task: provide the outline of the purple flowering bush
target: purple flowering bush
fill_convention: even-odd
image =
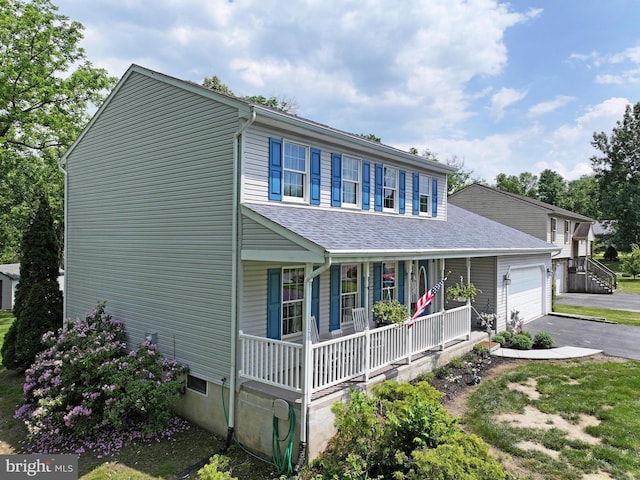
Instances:
[[[145,342],[132,351],[127,350],[124,325],[105,312],[105,305],[101,302],[84,320],[68,321],[57,333],[49,332],[43,336],[44,349],[27,371],[23,390],[25,403],[15,412],[15,417],[25,420],[30,440],[38,451],[51,453],[72,449],[80,454],[86,448],[105,454],[119,448],[125,442],[137,439],[147,440],[164,438],[186,427],[186,423],[174,418],[173,406],[180,394],[187,368],[172,360],[164,358],[151,343]]]

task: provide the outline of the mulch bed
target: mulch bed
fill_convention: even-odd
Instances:
[[[464,361],[462,366],[459,365],[460,362],[454,362],[455,366],[450,363],[444,366],[434,370],[434,377],[429,382],[432,386],[444,394],[441,400],[441,404],[445,405],[459,395],[474,387],[483,381],[483,379],[488,378],[492,370],[502,365],[509,363],[513,363],[514,359],[484,355],[478,355],[472,352],[463,357]]]

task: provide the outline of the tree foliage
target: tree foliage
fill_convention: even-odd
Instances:
[[[512,175],[508,175],[501,173],[496,176],[496,187],[501,190],[538,199],[538,177],[529,172],[522,172],[518,176]]]
[[[243,96],[242,98],[246,101],[284,112],[294,114],[297,107],[295,100],[284,97],[279,97],[273,96],[267,97],[260,95]],[[232,96],[236,96],[226,84],[224,84],[218,76],[214,75],[214,76],[204,78],[202,85],[224,94]]]
[[[13,261],[20,255],[17,249],[21,232],[26,224],[36,185],[41,181],[48,185],[53,199],[54,217],[62,219],[62,193],[63,177],[57,167],[57,161],[78,135],[88,120],[87,108],[102,101],[106,90],[115,82],[103,69],[96,69],[86,60],[84,51],[78,46],[82,36],[82,25],[57,13],[57,8],[47,0],[0,0],[0,224],[4,225],[0,233],[0,262]]]
[[[60,236],[54,224],[48,200],[44,190],[40,187],[38,203],[33,218],[23,236],[21,247],[23,255],[20,267],[20,280],[16,288],[14,311],[15,319],[7,333],[2,347],[3,365],[8,368],[26,369],[33,361],[37,353],[42,350],[41,337],[45,332],[58,329],[62,325],[63,315],[63,299],[58,280],[60,269]]]
[[[620,264],[621,269],[625,272],[633,276],[634,278],[640,275],[640,246],[634,243],[631,247],[631,252],[627,255],[621,257]]]
[[[599,188],[595,175],[584,175],[577,179],[568,182],[567,191],[565,197],[564,203],[560,205],[570,211],[584,215],[597,220],[604,219],[600,211],[598,205],[598,196]]]
[[[562,206],[565,202],[565,197],[567,190],[567,186],[563,177],[555,171],[549,169],[545,169],[540,174],[537,184],[538,199],[546,203],[558,206]]]
[[[615,220],[614,229],[614,243],[622,249],[628,249],[631,245],[640,243],[640,102],[632,106],[627,105],[622,121],[618,121],[609,137],[605,132],[594,133],[592,144],[603,156],[593,156],[591,160],[599,186],[599,205],[604,218]]]

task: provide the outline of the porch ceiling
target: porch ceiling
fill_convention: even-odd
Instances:
[[[321,257],[334,259],[338,261],[373,261],[377,259],[396,260],[423,258],[450,258],[534,254],[558,251],[557,247],[542,240],[452,205],[447,206],[447,221],[421,217],[350,211],[342,209],[326,209],[284,205],[251,203],[242,205],[242,214],[301,247],[318,262]],[[285,261],[293,261],[292,252],[279,252]],[[243,259],[248,259],[250,252],[243,250]],[[269,252],[269,259],[278,260]]]

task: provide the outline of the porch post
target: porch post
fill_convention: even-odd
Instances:
[[[365,366],[364,377],[366,382],[368,381],[369,377],[371,361],[371,345],[369,327],[370,322],[369,319],[369,292],[370,294],[369,281],[370,266],[369,262],[365,262],[363,266],[363,271],[362,273],[364,281],[364,296],[364,302],[362,306],[365,310]]]
[[[466,258],[466,262],[467,274],[468,284],[471,284],[471,261],[470,257],[468,257]],[[470,305],[471,303],[471,299],[469,298],[467,298],[467,305]]]
[[[302,362],[302,371],[303,375],[302,382],[302,398],[300,428],[300,438],[301,448],[306,448],[307,437],[308,409],[311,399],[311,393],[312,387],[311,383],[312,375],[312,345],[310,332],[312,288],[313,276],[313,264],[306,263],[305,266],[305,279],[304,284],[303,313],[302,320],[303,324],[302,333],[302,345],[303,349]]]

